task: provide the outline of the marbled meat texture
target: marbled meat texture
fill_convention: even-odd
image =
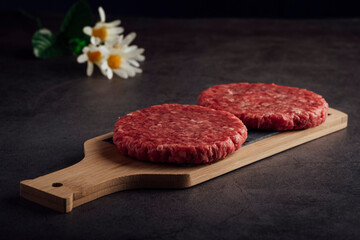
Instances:
[[[310,128],[319,125],[325,121],[327,117],[328,107],[328,103],[319,95],[313,92],[303,89],[272,84],[256,83],[234,83],[232,84],[216,85],[202,92],[198,99],[198,105],[207,107],[219,110],[223,110],[232,113],[242,120],[245,125],[250,129],[274,130],[281,131],[285,130],[302,129]]]
[[[247,137],[247,130],[244,124],[233,114],[196,105],[165,104],[151,107],[133,112],[119,118],[114,127],[113,141],[122,154],[141,160],[156,162],[183,163],[190,163],[194,164],[207,163],[224,158],[240,147],[245,141]]]

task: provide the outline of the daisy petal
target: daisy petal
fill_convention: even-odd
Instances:
[[[97,29],[100,28],[105,27],[105,23],[103,22],[97,22],[93,28]]]
[[[101,71],[102,70],[104,70],[108,69],[108,66],[106,61],[104,61],[100,66]]]
[[[88,59],[87,55],[86,54],[82,54],[78,56],[77,61],[79,63],[83,63],[87,61]]]
[[[143,49],[138,49],[136,50],[131,52],[127,52],[123,54],[126,58],[130,59],[134,59],[138,61],[144,61],[145,59],[145,58],[142,54],[141,56],[141,52],[143,52]]]
[[[117,45],[120,40],[119,41],[120,37],[118,36],[114,37],[116,38],[110,39],[109,40],[105,42],[105,46],[108,48],[111,48]]]
[[[90,48],[86,46],[86,48],[85,46],[82,50],[83,53],[87,53],[90,49]]]
[[[112,79],[113,75],[113,71],[110,69],[108,69],[107,72],[107,77],[109,80]]]
[[[135,56],[134,59],[138,60],[136,61],[141,61],[141,62],[145,60],[145,56],[141,55],[137,55],[139,56]]]
[[[118,42],[119,46],[121,42],[122,44],[123,39],[123,35],[120,35],[118,38]]]
[[[94,66],[92,62],[88,61],[87,68],[87,76],[91,76],[92,75]]]
[[[139,67],[140,65],[137,61],[133,59],[129,59],[128,62],[132,65],[136,67]]]
[[[87,35],[91,36],[92,34],[92,28],[88,26],[86,26],[83,28],[83,32]]]
[[[136,75],[135,71],[131,70],[132,71],[128,71],[128,74],[130,77],[134,77]]]
[[[138,68],[136,68],[133,70],[137,73],[142,73],[142,69]]]
[[[105,22],[106,18],[104,9],[101,7],[98,8],[98,9],[100,17],[100,21],[103,22]]]
[[[107,68],[103,68],[100,66],[99,66],[101,73],[105,76],[107,76]]]
[[[101,41],[99,38],[95,37],[92,36],[90,40],[93,45],[98,45],[102,42]]]
[[[116,35],[121,34],[124,30],[124,28],[120,27],[116,27],[108,29],[109,35]]]
[[[105,46],[99,46],[99,49],[101,53],[105,56],[109,55],[110,53],[109,49]]]
[[[121,77],[122,78],[127,79],[128,77],[128,75],[125,71],[121,70],[114,70],[114,73]]]
[[[137,54],[139,54],[139,55],[143,53],[145,50],[146,49],[140,48],[137,50]]]
[[[134,77],[136,73],[135,74],[134,67],[131,66],[127,64],[123,64],[123,66],[122,66],[125,71],[127,72],[130,77]]]
[[[128,34],[123,41],[123,45],[128,45],[136,38],[136,34],[137,33],[133,32],[129,34]]]
[[[107,27],[113,27],[117,26],[121,24],[121,21],[119,20],[114,20],[114,21],[107,23],[103,24]]]
[[[123,51],[126,53],[128,53],[136,50],[137,48],[137,46],[135,45],[131,45],[133,46],[128,47]]]

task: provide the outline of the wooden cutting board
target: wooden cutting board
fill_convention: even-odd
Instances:
[[[347,114],[330,108],[328,117],[325,123],[317,127],[304,130],[281,132],[262,132],[262,134],[249,132],[249,139],[253,139],[226,158],[210,164],[198,165],[186,165],[160,164],[138,161],[122,155],[111,141],[112,133],[105,134],[86,141],[84,145],[85,158],[76,164],[66,168],[37,178],[20,182],[20,195],[24,198],[60,212],[70,212],[74,208],[101,197],[121,190],[141,188],[185,188],[193,186],[270,156],[293,147],[342,129],[347,127]]]

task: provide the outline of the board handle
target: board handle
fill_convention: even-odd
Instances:
[[[20,182],[20,196],[24,198],[44,206],[60,212],[69,212],[73,209],[74,205],[74,194],[76,191],[76,187],[74,190],[76,183],[70,184],[72,180],[67,177],[74,173],[80,169],[81,169],[81,162],[69,167],[34,179],[24,180]]]
[[[26,199],[59,212],[68,213],[75,207],[110,193],[126,189],[126,185],[128,174],[119,170],[116,175],[109,177],[106,171],[110,169],[114,169],[114,163],[109,161],[102,161],[99,165],[95,160],[99,159],[104,160],[103,155],[107,155],[109,151],[114,151],[109,144],[102,141],[103,139],[111,137],[111,133],[85,141],[84,145],[85,157],[79,162],[71,166],[49,174],[32,179],[24,180],[20,182],[20,196]],[[121,184],[114,188],[117,183]]]
[[[59,212],[67,213],[72,211],[73,208],[108,194],[123,190],[130,189],[134,187],[132,183],[136,182],[137,176],[132,175],[132,176],[127,173],[117,172],[116,176],[108,177],[100,171],[95,171],[100,169],[96,164],[92,164],[84,158],[83,160],[76,164],[58,171],[33,179],[20,181],[20,196],[24,198]],[[100,178],[96,174],[104,176]]]
[[[84,158],[81,162],[64,169],[33,179],[20,181],[20,196],[24,198],[56,211],[66,213],[71,212],[73,208],[101,197],[109,194],[128,189],[147,188],[185,188],[191,185],[189,174],[156,174],[144,172],[138,170],[131,172],[125,167],[120,164],[114,165],[110,165],[109,168],[104,167],[101,169],[98,164],[94,164]]]

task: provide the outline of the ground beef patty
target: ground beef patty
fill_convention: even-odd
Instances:
[[[115,125],[114,130],[113,141],[121,153],[138,159],[154,162],[187,163],[205,163],[224,158],[240,147],[247,137],[247,130],[245,126],[237,117],[230,113],[195,105],[165,104],[151,107],[133,112],[119,118]]]
[[[198,104],[210,108],[227,111],[232,113],[242,120],[245,125],[250,129],[276,130],[280,131],[285,130],[300,129],[304,129],[316,126],[322,123],[326,120],[328,108],[327,102],[319,95],[307,90],[293,87],[281,86],[273,84],[253,83],[232,83],[234,84],[216,85],[202,92],[198,99]]]

